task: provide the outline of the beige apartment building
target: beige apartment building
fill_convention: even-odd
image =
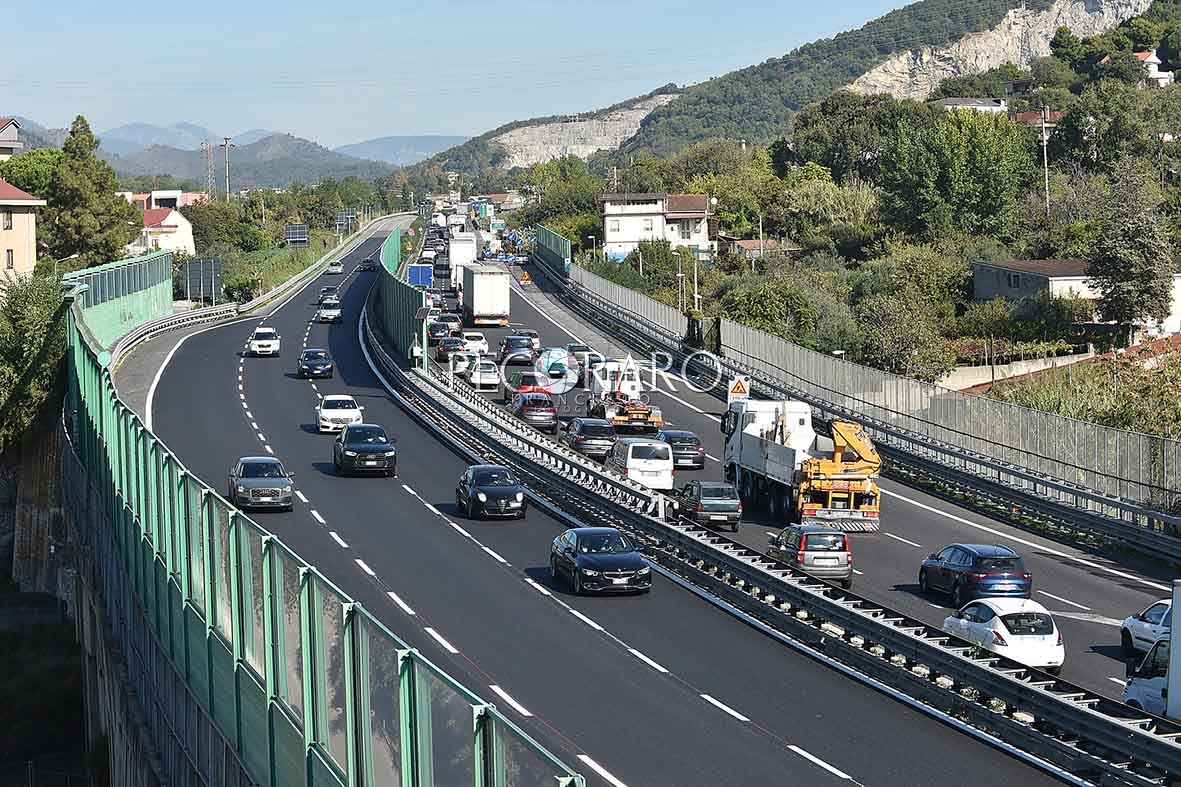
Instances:
[[[36,247],[36,209],[46,205],[46,201],[31,196],[0,178],[0,280],[6,277],[31,275],[37,258]]]

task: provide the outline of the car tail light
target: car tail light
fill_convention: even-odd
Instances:
[[[1026,572],[1022,574],[1022,576],[1023,580],[1027,581],[1031,581],[1032,577],[1031,573]]]
[[[626,477],[627,476],[629,475],[629,471],[627,467],[623,468],[622,469],[622,475]]]
[[[991,632],[993,640],[993,644],[1000,646],[1007,646],[1007,643],[1004,637],[997,631],[993,630]]]
[[[696,510],[699,514],[700,513],[704,511],[703,505],[701,502],[697,502]]]
[[[1057,633],[1057,646],[1061,647],[1063,644],[1063,640],[1062,635],[1060,629]]]
[[[975,572],[967,574],[968,579],[974,581],[982,581],[990,575],[983,573],[973,573]]]
[[[805,559],[806,551],[802,541],[801,544],[797,551],[796,560],[798,564],[803,565],[805,564]]]
[[[738,506],[737,510],[740,515],[743,513],[743,505],[741,501],[741,499],[738,504]]]
[[[697,449],[697,453],[701,454],[705,454],[705,450],[704,446],[698,446]]]
[[[846,533],[843,538],[844,538],[844,549],[846,554],[847,564],[852,565],[853,560],[850,540],[848,535]]]

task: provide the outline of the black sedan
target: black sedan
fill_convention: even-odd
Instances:
[[[476,465],[468,468],[459,480],[455,492],[456,505],[468,518],[485,517],[505,517],[524,518],[528,507],[524,487],[508,468],[498,465]]]
[[[436,360],[441,361],[447,361],[453,354],[465,351],[465,345],[463,339],[456,337],[449,336],[440,340],[437,345],[436,354]]]
[[[360,472],[374,473],[388,476],[397,477],[397,453],[393,440],[388,437],[382,426],[362,423],[346,425],[334,443],[334,468],[337,475],[345,475]]]
[[[367,257],[358,264],[356,269],[359,271],[371,271],[376,270],[377,262],[373,257]]]
[[[334,363],[327,351],[320,349],[306,349],[301,354],[297,363],[296,375],[301,378],[332,378],[334,374]]]
[[[437,346],[441,340],[451,335],[452,330],[451,326],[441,322],[430,322],[427,327],[428,342],[429,346]]]
[[[576,595],[586,592],[649,592],[652,584],[651,568],[640,552],[638,545],[615,528],[599,528],[588,527],[570,529],[554,539],[551,546],[550,561],[551,576],[556,580],[566,577]]]
[[[685,430],[675,430],[663,429],[658,434],[656,438],[670,444],[672,451],[675,468],[704,469],[706,458],[705,448],[698,436],[693,432]]]

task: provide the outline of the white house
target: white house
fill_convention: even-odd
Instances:
[[[1161,71],[1160,67],[1162,63],[1155,50],[1132,53],[1134,57],[1141,62],[1145,70],[1145,80],[1148,85],[1159,87],[1165,87],[1174,84],[1174,73],[1170,71]],[[1101,60],[1101,64],[1111,63],[1111,56],[1107,55]]]
[[[127,246],[127,251],[134,256],[160,250],[181,251],[191,255],[195,255],[195,245],[191,223],[178,211],[172,208],[159,208],[142,211],[143,225],[140,236]]]
[[[1097,302],[1100,297],[1087,275],[1088,260],[1025,260],[987,263],[983,262],[972,262],[974,295],[975,300],[984,301],[996,298],[1017,299],[1036,297],[1045,291],[1055,297],[1072,297]],[[1149,333],[1162,334],[1181,333],[1181,270],[1174,270],[1173,279],[1171,309],[1167,318],[1160,325],[1144,326]]]
[[[19,138],[19,132],[20,126],[19,122],[12,118],[0,117],[0,161],[4,161],[19,153],[23,145]]]
[[[603,252],[608,259],[621,260],[637,248],[639,242],[666,240],[674,247],[689,247],[699,256],[709,256],[715,250],[710,230],[708,211],[709,203],[707,195],[687,194],[641,193],[637,194],[605,194],[601,201],[603,222]]]
[[[979,98],[950,97],[929,102],[950,111],[963,109],[992,114],[1008,114],[1008,104],[1005,99]]]

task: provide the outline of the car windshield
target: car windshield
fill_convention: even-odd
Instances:
[[[635,551],[634,547],[626,537],[619,533],[604,533],[602,534],[589,534],[580,536],[578,540],[578,551],[583,554],[620,554]]]
[[[571,344],[566,346],[567,351],[571,353],[581,353],[590,352],[591,348],[587,345],[583,344]]]
[[[284,478],[285,474],[284,470],[281,464],[277,462],[251,462],[241,464],[241,478],[271,479]]]
[[[664,445],[637,445],[632,447],[631,458],[635,460],[670,460],[670,454],[668,446]]]
[[[257,329],[254,333],[254,338],[259,339],[269,339],[274,337],[275,333],[274,329]]]
[[[328,355],[325,351],[314,350],[312,351],[306,351],[303,355],[304,360],[309,362],[326,361],[330,360]]]
[[[843,534],[834,532],[835,533],[815,533],[807,534],[805,540],[805,549],[808,551],[835,551],[839,552],[845,550],[845,538]]]
[[[476,474],[474,481],[477,486],[486,487],[507,487],[517,485],[517,481],[510,471],[499,467],[498,469],[481,471]]]
[[[1054,632],[1053,620],[1049,614],[1033,612],[1021,612],[1001,616],[1001,620],[1008,631],[1015,635],[1043,636],[1050,635]]]
[[[553,407],[553,402],[547,395],[530,395],[522,398],[522,405],[526,407]]]
[[[980,570],[999,573],[1020,572],[1024,570],[1023,564],[1021,558],[1013,557],[981,557],[977,558],[975,567]]]
[[[513,348],[518,348],[531,347],[531,341],[528,337],[518,336],[514,336],[505,338],[505,346]]]
[[[701,490],[701,495],[703,499],[737,499],[738,495],[736,489],[730,486],[703,486]]]
[[[615,435],[615,428],[608,424],[583,424],[579,432],[584,435],[598,437],[610,437]]]
[[[449,329],[444,323],[433,323],[428,326],[429,333],[434,334],[438,334],[442,335],[447,333]]]
[[[355,427],[349,430],[347,440],[350,444],[382,444],[388,442],[385,432],[382,428],[374,426],[364,426],[360,427]]]
[[[440,346],[444,349],[458,348],[463,346],[463,341],[457,338],[451,337],[447,337],[442,341]]]
[[[696,435],[688,432],[667,432],[663,434],[669,442],[681,444],[687,443],[696,445],[700,442]]]
[[[496,364],[490,361],[485,360],[480,362],[478,365],[478,371],[486,373],[489,372],[496,372],[497,368]]]
[[[325,410],[346,410],[357,409],[357,405],[355,401],[351,399],[326,399],[322,401],[321,407]]]
[[[518,378],[518,385],[523,386],[534,386],[539,384],[539,378],[537,374],[533,373],[521,373]]]

